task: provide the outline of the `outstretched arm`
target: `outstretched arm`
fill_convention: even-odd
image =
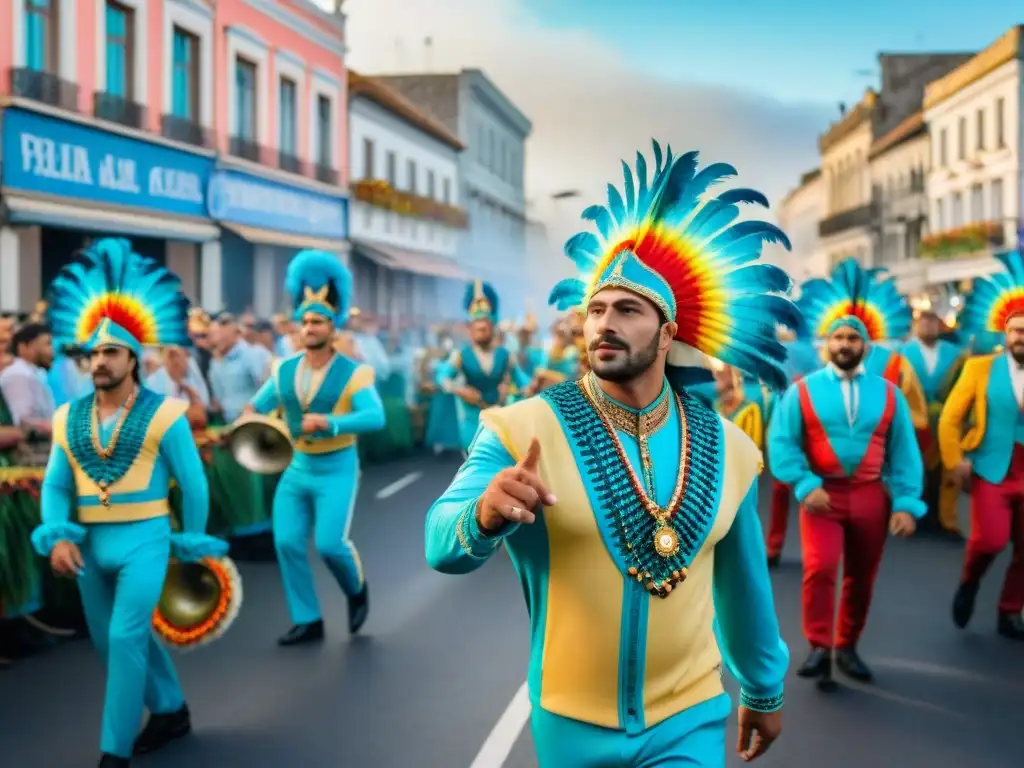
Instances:
[[[741,685],[740,705],[755,711],[772,712],[782,708],[783,702],[783,683],[789,663],[789,651],[781,637],[773,599],[772,588],[768,571],[764,538],[757,511],[758,475],[753,481],[726,536],[715,546],[714,555],[713,588],[716,617],[716,633],[726,666]]]
[[[328,431],[332,437],[344,434],[362,434],[377,431],[385,427],[385,413],[383,404],[377,391],[372,384],[352,395],[350,412],[345,414],[328,416]]]
[[[516,462],[495,433],[482,425],[470,447],[468,457],[445,492],[432,506],[427,514],[425,526],[425,554],[430,567],[442,573],[459,574],[471,572],[483,565],[497,549],[504,538],[510,535],[519,527],[515,524],[507,525],[498,536],[485,536],[478,526],[476,515],[477,504],[493,478],[500,472],[515,466]]]
[[[263,415],[267,415],[279,408],[279,400],[277,392],[276,376],[271,375],[260,387],[249,403],[255,412]]]

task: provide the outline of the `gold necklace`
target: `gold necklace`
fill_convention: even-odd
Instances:
[[[112,433],[111,438],[107,446],[103,446],[100,434],[100,424],[98,403],[95,394],[93,405],[91,423],[91,434],[94,450],[102,461],[107,461],[114,453],[123,427],[134,403],[136,395],[134,386],[121,407],[121,413]],[[98,485],[100,489],[99,500],[104,507],[109,506],[109,487],[106,481],[100,481]]]

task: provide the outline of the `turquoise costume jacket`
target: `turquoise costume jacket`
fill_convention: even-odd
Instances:
[[[467,573],[480,567],[504,543],[526,594],[532,635],[528,685],[534,707],[575,720],[635,734],[683,711],[708,713],[697,705],[721,698],[727,709],[720,678],[720,658],[740,682],[745,705],[779,707],[789,654],[779,635],[757,509],[757,484],[761,453],[738,429],[687,395],[683,400],[691,462],[680,511],[672,520],[680,536],[679,560],[688,564],[688,577],[664,598],[653,596],[630,570],[623,515],[644,513],[629,490],[633,476],[659,505],[668,506],[675,493],[680,456],[680,411],[666,383],[661,398],[646,411],[667,406],[667,419],[648,436],[650,455],[659,457],[651,475],[644,471],[639,441],[619,428],[614,433],[626,455],[624,463],[596,406],[586,404],[581,383],[567,382],[509,407],[486,412],[468,458],[444,495],[431,507],[426,520],[426,557],[432,568],[445,573]],[[479,529],[474,515],[479,498],[497,473],[515,465],[535,436],[541,443],[539,474],[559,501],[540,512],[534,525],[508,525],[499,536],[488,538]],[[632,419],[637,412],[612,402]],[[724,717],[724,706],[715,706],[716,717]],[[643,537],[643,546],[653,553],[651,542]]]
[[[932,404],[943,400],[954,382],[956,373],[962,357],[962,350],[957,345],[947,341],[940,340],[936,341],[937,360],[934,368],[929,370],[920,340],[915,338],[903,345],[900,351],[914,369],[928,403]]]
[[[919,519],[928,508],[922,500],[923,466],[908,405],[901,392],[893,385],[878,376],[863,372],[855,376],[852,385],[855,391],[855,414],[851,425],[839,375],[830,365],[804,378],[800,384],[789,388],[779,403],[769,428],[768,442],[774,476],[781,482],[791,486],[798,501],[802,501],[813,490],[823,485],[823,478],[813,472],[808,456],[813,446],[808,446],[808,428],[801,403],[801,386],[805,386],[813,413],[845,475],[850,478],[856,474],[869,451],[873,449],[873,439],[886,411],[891,388],[895,406],[884,442],[884,462],[881,474],[890,491],[893,511],[907,512]]]

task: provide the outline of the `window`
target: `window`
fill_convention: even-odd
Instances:
[[[322,94],[317,96],[317,110],[316,114],[317,124],[317,148],[316,163],[320,166],[326,168],[333,167],[331,147],[332,125],[332,106],[330,98]]]
[[[411,159],[407,161],[407,183],[406,188],[409,193],[413,195],[417,195],[417,167],[415,161]]]
[[[485,131],[482,125],[478,124],[476,126],[476,156],[479,163],[484,164],[486,156],[485,157],[486,142]]]
[[[368,138],[364,138],[363,143],[363,179],[367,180],[371,180],[375,178],[375,145],[373,140]]]
[[[57,16],[59,0],[22,0],[25,4],[25,20],[24,25],[26,66],[33,70],[54,73],[58,72],[58,46],[59,25]]]
[[[278,138],[280,151],[293,157],[297,156],[297,111],[298,103],[296,83],[292,80],[282,77],[279,82],[279,128],[280,134]]]
[[[238,56],[236,60],[235,74],[236,80],[236,102],[234,136],[247,142],[256,142],[256,64]]]
[[[197,123],[199,114],[199,41],[196,36],[178,27],[174,27],[173,33],[172,90],[172,113],[174,117]]]
[[[939,167],[945,167],[947,164],[947,131],[944,127],[940,132],[939,143],[939,161],[938,163]]]
[[[970,212],[971,218],[971,222],[980,222],[984,220],[983,189],[981,184],[972,185],[971,194]]]
[[[995,110],[996,146],[997,150],[1006,147],[1005,136],[1005,98],[1000,98],[996,101]]]
[[[134,26],[133,11],[118,3],[108,0],[106,7],[106,93],[130,100],[134,94],[133,67],[134,56],[133,35]]]
[[[951,224],[952,228],[957,228],[963,226],[963,205],[962,194],[958,192],[953,194],[951,208]]]
[[[494,171],[496,166],[495,149],[495,137],[493,129],[488,131],[487,136],[487,142],[485,162],[488,169]]]
[[[442,184],[442,203],[450,205],[451,203],[451,180],[448,178],[444,178]]]
[[[960,117],[958,123],[958,159],[963,161],[966,157],[967,139],[967,121],[966,117]]]
[[[392,188],[397,188],[397,161],[395,152],[389,151],[386,157],[386,177],[389,184]]]
[[[979,109],[976,114],[976,149],[980,151],[985,149],[985,113],[983,109]]]
[[[429,199],[434,200],[436,199],[436,180],[434,171],[428,169],[427,176],[427,188],[426,195]]]
[[[991,213],[989,218],[993,221],[1002,222],[1004,217],[1003,205],[1004,197],[1002,179],[994,179],[991,183],[990,198],[990,207]]]
[[[936,231],[941,232],[945,231],[947,227],[946,222],[945,207],[944,200],[936,200]]]

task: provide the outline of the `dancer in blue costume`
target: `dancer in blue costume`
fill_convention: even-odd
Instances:
[[[368,591],[359,555],[349,537],[360,472],[355,436],[384,428],[384,409],[374,384],[374,369],[335,352],[331,344],[336,328],[342,327],[347,319],[352,290],[352,276],[336,255],[320,251],[302,251],[293,258],[286,274],[286,288],[295,306],[294,320],[301,325],[300,337],[305,351],[275,363],[271,376],[250,401],[249,412],[268,414],[280,408],[295,448],[294,457],[277,487],[273,507],[273,533],[287,601],[293,625],[278,641],[282,647],[323,640],[324,626],[307,555],[310,532],[317,550],[348,599],[348,620],[350,633],[358,632],[368,616]]]
[[[775,339],[776,322],[799,326],[799,313],[785,295],[791,281],[778,267],[755,263],[765,241],[789,242],[777,227],[757,220],[735,223],[740,203],[768,203],[761,193],[741,188],[706,198],[706,189],[736,171],[724,163],[697,170],[697,152],[675,157],[655,143],[654,179],[649,178],[645,158],[638,156],[636,178],[626,165],[624,194],[610,186],[608,208],[593,206],[583,213],[601,232],[577,234],[565,247],[582,276],[556,285],[550,300],[560,308],[587,307],[584,329],[591,372],[508,407],[485,412],[467,461],[426,517],[426,556],[433,569],[466,574],[480,567],[504,543],[522,583],[531,618],[531,660],[528,676],[534,740],[541,768],[662,767],[723,768],[729,702],[721,680],[722,662],[740,680],[739,751],[745,761],[761,756],[779,734],[788,652],[779,634],[756,503],[762,455],[746,434],[684,391],[693,367],[705,379],[707,355],[752,373],[777,390],[786,384],[784,347]]]
[[[108,668],[101,741],[101,768],[128,767],[130,755],[153,751],[191,731],[190,717],[172,660],[151,632],[152,616],[160,598],[170,556],[189,561],[227,553],[227,544],[204,534],[209,507],[207,479],[186,417],[187,403],[157,395],[139,384],[144,345],[187,345],[187,305],[178,278],[156,263],[135,254],[127,240],[101,240],[62,270],[52,285],[48,321],[58,344],[79,344],[89,352],[95,393],[75,400],[57,410],[53,423],[53,445],[42,488],[42,524],[31,535],[36,552],[49,558],[56,573],[76,577],[91,638]],[[183,491],[182,533],[171,533],[168,495],[172,478]],[[151,714],[145,729],[136,736],[144,706]]]
[[[491,286],[477,279],[467,286],[464,304],[470,323],[470,341],[454,352],[438,369],[438,384],[445,391],[455,395],[462,449],[467,452],[478,427],[480,413],[483,409],[501,404],[503,391],[513,387],[517,389],[525,387],[527,383],[507,348],[496,344],[496,325],[498,317],[498,296]]]

